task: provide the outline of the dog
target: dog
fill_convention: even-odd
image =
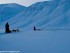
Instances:
[[[14,30],[16,29],[13,29],[12,32],[19,32],[21,30],[18,29]]]
[[[42,29],[35,29],[38,31],[42,31]]]

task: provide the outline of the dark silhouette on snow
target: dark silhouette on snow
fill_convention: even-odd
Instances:
[[[5,33],[11,33],[10,29],[9,28],[9,23],[7,22],[5,26]]]
[[[37,29],[34,25],[34,31],[42,31],[42,29]]]
[[[36,27],[34,25],[34,31],[36,31]]]
[[[19,32],[21,30],[17,29],[18,30],[13,29],[12,32]]]
[[[37,31],[42,31],[42,29],[37,29]]]

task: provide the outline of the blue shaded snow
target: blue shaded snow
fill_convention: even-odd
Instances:
[[[57,30],[50,31],[46,30],[48,31],[35,31],[37,32],[31,31],[24,31],[17,33],[5,34],[1,35],[0,33],[0,50],[4,51],[8,50],[7,51],[13,50],[18,51],[20,51],[20,53],[70,53],[70,37],[69,39],[70,35],[69,36],[70,32],[70,31],[59,31],[61,30],[57,31]]]

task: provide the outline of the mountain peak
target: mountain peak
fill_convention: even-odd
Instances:
[[[51,3],[51,1],[45,1],[41,2],[38,2],[34,4],[33,4],[30,6],[29,7],[30,9],[41,10],[45,7],[48,7]]]
[[[20,4],[14,3],[13,3],[9,3],[5,4],[0,4],[0,7],[26,7],[21,5]]]
[[[51,1],[42,1],[44,2],[39,2],[35,3],[28,7],[31,7],[41,5],[49,5]]]

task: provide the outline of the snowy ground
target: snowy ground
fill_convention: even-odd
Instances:
[[[8,34],[0,33],[0,50],[3,51],[20,51],[20,53],[70,53],[70,31],[56,30],[51,30],[53,31],[48,30],[46,31],[25,31],[17,33]]]

